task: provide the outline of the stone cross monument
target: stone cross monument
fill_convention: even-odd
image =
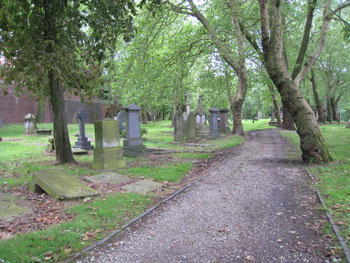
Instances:
[[[79,135],[78,139],[75,143],[75,144],[74,148],[78,148],[86,150],[90,150],[94,148],[93,147],[91,144],[91,143],[85,135],[85,126],[84,119],[89,117],[88,116],[88,115],[81,112],[81,110],[78,111],[80,112],[76,115],[79,121]]]

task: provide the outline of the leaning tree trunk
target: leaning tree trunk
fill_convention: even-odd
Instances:
[[[60,87],[59,82],[55,76],[53,70],[50,69],[48,79],[49,77],[50,98],[53,114],[54,137],[56,153],[56,159],[59,164],[70,163],[76,163],[73,157],[69,138],[66,118],[64,98],[62,87]]]
[[[318,121],[321,122],[325,122],[325,118],[324,113],[322,108],[322,104],[319,98],[319,96],[317,90],[316,81],[314,73],[314,72],[311,68],[311,80],[314,97],[316,108],[318,115]]]
[[[289,112],[286,106],[283,103],[282,109],[283,107],[283,121],[282,128],[286,130],[295,130],[295,127],[293,118]]]
[[[269,89],[269,90],[272,97],[274,108],[275,114],[277,121],[277,127],[280,127],[281,129],[282,125],[280,111],[277,99],[275,93],[275,89],[274,91],[273,84],[269,80],[267,84]]]

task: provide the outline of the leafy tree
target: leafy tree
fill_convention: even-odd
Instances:
[[[134,0],[103,0],[99,1],[89,0],[2,0],[0,6],[0,45],[1,55],[6,58],[6,66],[1,73],[7,83],[14,82],[19,93],[24,87],[39,97],[48,96],[53,110],[54,136],[56,147],[56,158],[59,163],[75,162],[71,149],[68,134],[64,103],[64,92],[74,92],[80,94],[82,99],[93,96],[100,85],[98,78],[103,71],[103,62],[105,51],[113,48],[119,36],[123,36],[126,41],[132,37],[133,27],[133,16],[136,12]]]

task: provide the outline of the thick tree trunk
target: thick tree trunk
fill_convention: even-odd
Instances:
[[[281,116],[279,107],[278,102],[276,97],[274,88],[272,82],[271,84],[269,80],[267,83],[270,93],[272,97],[274,108],[275,115],[277,120],[277,127],[282,127]]]
[[[328,122],[332,122],[332,111],[331,102],[331,98],[329,94],[327,92],[327,99],[326,97],[327,105],[327,114],[326,119]]]
[[[282,108],[283,110],[283,120],[282,129],[289,130],[295,130],[295,127],[293,118],[289,112],[286,106],[283,104]]]
[[[338,104],[340,97],[339,95],[337,99],[336,100],[334,96],[333,96],[331,97],[330,98],[330,102],[332,111],[333,119],[334,120],[338,122],[340,121],[338,110]]]
[[[314,72],[315,71],[311,70],[311,80],[314,97],[316,108],[318,115],[318,121],[321,122],[325,122],[325,118],[322,106],[322,102],[320,101],[319,96],[317,90],[317,86],[315,77]]]
[[[142,108],[141,111],[141,120],[142,124],[147,124],[147,114],[145,109],[143,108],[145,107],[140,107]]]
[[[56,159],[59,164],[70,163],[76,163],[73,157],[68,132],[66,117],[63,91],[54,75],[53,70],[50,69],[48,79],[49,77],[50,100],[52,107],[53,115],[54,137],[56,153]]]
[[[244,133],[242,121],[242,106],[245,99],[247,88],[247,76],[244,69],[241,70],[242,74],[237,74],[238,78],[238,85],[233,102],[233,131],[232,133],[237,135],[244,136]]]
[[[36,117],[36,122],[39,123],[43,123],[44,121],[45,110],[46,102],[46,97],[42,97],[44,98],[40,98],[38,102],[38,105]]]

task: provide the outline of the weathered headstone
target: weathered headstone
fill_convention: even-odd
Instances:
[[[24,116],[25,126],[25,135],[35,135],[36,133],[37,126],[36,125],[36,117],[32,114],[29,113]]]
[[[210,119],[209,124],[210,122],[210,137],[215,139],[220,137],[220,134],[218,124],[218,117],[219,109],[218,109],[214,107],[209,109],[210,115]]]
[[[175,115],[174,122],[174,141],[176,142],[180,142],[184,141],[184,123],[182,111],[177,111]]]
[[[89,115],[82,113],[81,111],[76,115],[79,121],[79,135],[78,139],[75,143],[74,148],[79,148],[85,150],[89,150],[93,149],[93,146],[91,144],[91,143],[85,135],[85,126],[84,119],[89,117],[87,116]]]
[[[228,120],[228,113],[230,111],[226,108],[222,108],[218,111],[220,112],[220,116],[219,129],[220,133],[224,133],[229,134],[230,132],[230,130]]]
[[[194,113],[192,112],[190,112],[187,118],[186,125],[186,130],[185,128],[186,134],[185,132],[186,141],[187,141],[191,142],[196,141],[196,118]]]
[[[124,184],[128,183],[132,181],[133,180],[128,177],[129,176],[117,174],[112,172],[108,172],[110,173],[105,173],[92,176],[91,176],[84,178],[86,180],[93,183],[100,183],[117,184]]]
[[[116,118],[119,122],[119,125],[120,133],[121,131],[126,129],[125,124],[126,126],[126,120],[125,113],[124,111],[120,111],[117,116]]]
[[[149,192],[156,190],[161,187],[163,186],[163,184],[146,179],[130,184],[126,185],[121,188],[122,190],[131,192],[135,193],[146,194]]]
[[[98,193],[97,191],[89,187],[84,184],[76,177],[67,173],[66,171],[59,169],[46,169],[34,172],[32,184],[31,182],[30,186],[30,190],[34,192],[40,192],[44,191],[53,198],[62,200],[67,199],[73,199],[97,195]]]
[[[186,94],[186,111],[183,113],[184,121],[186,121],[190,112],[190,94]]]
[[[271,121],[275,121],[275,113],[273,110],[271,113]]]
[[[94,160],[91,166],[94,169],[117,169],[125,166],[125,161],[123,157],[123,151],[120,145],[119,125],[118,121],[108,118],[103,120],[97,121],[94,123],[95,131],[95,139]]]
[[[124,139],[123,148],[125,157],[126,156],[132,157],[136,157],[144,153],[145,149],[145,147],[141,138],[140,133],[140,116],[139,116],[141,108],[138,106],[134,104],[124,107],[124,109],[126,113],[126,138]]]
[[[206,113],[204,108],[202,104],[203,99],[203,95],[201,95],[199,96],[198,105],[195,111],[196,127],[196,137],[199,138],[204,138],[208,137],[210,132],[209,129],[209,128],[206,122]]]
[[[263,118],[262,113],[261,111],[258,111],[258,119],[262,119]]]

